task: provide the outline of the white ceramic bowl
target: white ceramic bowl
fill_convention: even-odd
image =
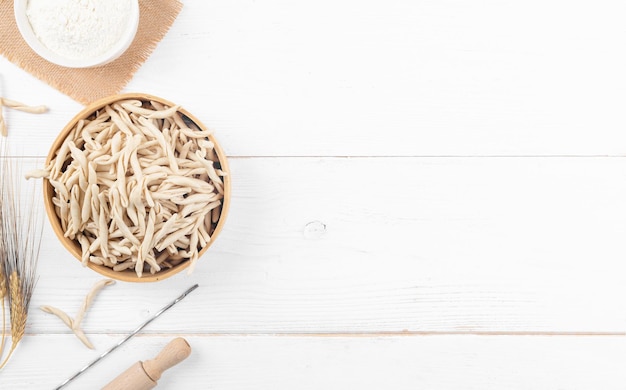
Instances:
[[[130,0],[130,13],[127,24],[121,37],[109,50],[100,55],[88,58],[69,58],[49,49],[38,39],[30,23],[27,13],[27,6],[28,0],[14,0],[14,9],[16,24],[22,36],[28,45],[40,56],[51,63],[70,68],[86,68],[99,66],[110,62],[118,58],[128,49],[135,37],[139,22],[139,7],[138,0]]]

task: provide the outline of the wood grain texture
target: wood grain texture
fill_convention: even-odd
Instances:
[[[319,1],[308,4],[278,0],[235,0],[224,2],[186,0],[178,20],[125,90],[154,94],[182,105],[213,130],[230,159],[233,182],[232,207],[223,232],[190,276],[183,273],[157,284],[118,283],[99,294],[82,325],[100,353],[196,282],[201,286],[118,352],[67,389],[99,388],[136,361],[153,357],[172,337],[186,337],[194,350],[190,358],[164,375],[159,389],[457,389],[570,390],[623,389],[626,382],[626,273],[622,272],[626,249],[626,121],[622,114],[626,101],[625,3],[615,0],[590,2],[538,1]],[[33,297],[26,337],[6,369],[0,372],[0,389],[49,389],[98,355],[82,346],[57,319],[36,309],[46,303],[75,314],[89,288],[101,277],[80,264],[60,245],[46,223],[39,281]],[[83,107],[0,57],[0,94],[31,105],[48,104],[51,112],[43,116],[7,111],[12,157],[44,157],[61,128]],[[34,158],[19,158],[29,166],[38,166]]]
[[[626,5],[619,0],[567,3],[557,0],[463,2],[457,0],[435,1],[340,1],[322,0],[307,4],[280,0],[212,2],[188,0],[172,29],[127,87],[125,91],[151,93],[183,105],[216,131],[229,156],[297,156],[584,155],[624,155],[626,151],[626,118],[621,114],[626,103],[626,51],[615,49],[623,46],[626,33],[622,19]],[[9,118],[19,144],[30,144],[24,152],[44,156],[56,134],[79,109],[78,105],[2,59],[3,93],[26,103],[51,105],[51,113],[40,119],[14,114]]]
[[[437,332],[624,332],[626,275],[617,271],[623,262],[626,210],[620,199],[626,199],[626,180],[615,180],[626,171],[626,160],[621,158],[438,158],[322,158],[231,158],[233,193],[231,211],[221,236],[201,260],[193,275],[184,274],[159,283],[138,286],[121,283],[104,291],[82,326],[89,332],[127,332],[195,282],[201,287],[148,330],[152,332],[238,333]],[[98,277],[66,253],[51,233],[46,232],[39,284],[32,305],[51,304],[71,312]],[[30,332],[64,332],[63,326],[54,318],[35,311]]]
[[[228,336],[211,337],[185,336],[194,350],[189,358],[165,373],[159,382],[158,389],[221,390],[239,389],[312,390],[324,389],[339,390],[350,388],[412,390],[416,388],[439,390],[453,390],[461,388],[471,390],[530,389],[545,390],[562,389],[575,390],[592,389],[621,390],[626,380],[623,364],[626,341],[623,337],[443,336],[354,337]],[[67,347],[63,336],[56,335],[28,336],[16,354],[13,363],[0,377],[0,388],[25,388],[36,390],[52,388],[96,356],[96,352]],[[67,386],[67,390],[98,389],[137,361],[146,359],[157,353],[173,336],[138,337]],[[113,336],[96,336],[95,342],[109,346],[118,340]],[[63,359],[47,359],[61,351],[65,351]]]

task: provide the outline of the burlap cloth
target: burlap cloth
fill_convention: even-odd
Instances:
[[[140,19],[137,34],[129,49],[117,60],[99,67],[78,69],[62,67],[51,63],[38,56],[26,43],[21,36],[15,23],[13,7],[13,0],[0,0],[0,53],[10,61],[36,77],[81,103],[86,105],[100,98],[119,93],[154,50],[160,40],[164,37],[182,8],[182,3],[176,0],[139,0],[140,12]]]

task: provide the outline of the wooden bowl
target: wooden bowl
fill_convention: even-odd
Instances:
[[[155,101],[171,107],[175,104],[162,98],[142,93],[126,93],[128,94],[115,95],[101,99],[91,104],[81,111],[65,126],[52,145],[46,160],[46,167],[55,158],[57,151],[79,120],[87,118],[96,111],[119,100],[134,99],[145,101]],[[143,277],[138,277],[134,270],[115,271],[109,267],[88,262],[87,266],[105,277],[128,282],[153,282],[165,279],[189,267],[191,261],[187,260],[179,264],[155,273],[144,272]],[[60,220],[56,214],[53,202],[55,191],[48,179],[44,179],[43,190],[45,209],[53,230],[65,248],[81,262],[82,249],[77,241],[65,237]],[[213,136],[209,136],[209,140],[215,144],[215,150],[221,166],[221,170],[227,173],[223,178],[224,184],[224,195],[221,213],[211,236],[210,242],[199,250],[199,260],[221,231],[225,222],[230,203],[231,189],[231,181],[225,153]],[[202,130],[208,130],[196,117],[181,107],[178,111],[197,125]]]

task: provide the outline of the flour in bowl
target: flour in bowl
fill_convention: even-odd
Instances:
[[[74,59],[87,59],[97,57],[105,53],[118,43],[128,25],[131,6],[131,0],[28,0],[26,13],[33,30],[38,39],[50,50],[62,56]]]

